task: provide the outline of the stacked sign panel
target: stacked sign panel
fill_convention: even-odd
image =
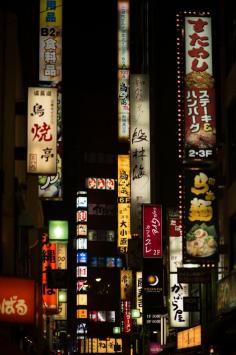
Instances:
[[[179,141],[183,141],[183,146],[179,145],[179,157],[183,168],[179,190],[180,202],[179,209],[183,221],[184,233],[183,247],[184,262],[200,263],[215,262],[217,258],[218,247],[216,209],[216,175],[212,170],[216,157],[216,113],[214,67],[213,57],[212,22],[210,13],[179,13],[177,19],[177,36],[178,104]],[[181,136],[181,122],[184,128]]]
[[[185,90],[184,94],[185,100],[185,154],[187,159],[196,159],[211,160],[215,158],[216,134],[216,123],[215,92],[215,84],[213,74],[212,49],[211,17],[196,16],[194,17],[185,17]]]
[[[177,210],[168,210],[168,220],[169,242],[169,314],[170,326],[176,328],[187,327],[189,324],[189,313],[184,311],[184,297],[187,297],[189,294],[189,288],[188,284],[179,282],[177,272],[178,268],[182,267],[183,258],[182,255],[182,225],[179,214]]]
[[[40,198],[45,199],[62,200],[62,154],[63,148],[62,143],[63,139],[62,134],[63,134],[62,119],[62,92],[61,94],[62,71],[62,0],[48,1],[50,0],[40,0],[40,38],[39,45],[40,43],[39,54],[39,76],[40,86],[47,87],[55,87],[58,89],[57,102],[57,153],[55,157],[56,161],[56,170],[51,176],[51,172],[45,173],[45,175],[40,175],[38,179],[38,193]]]

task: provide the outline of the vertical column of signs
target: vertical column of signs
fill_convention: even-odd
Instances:
[[[181,197],[182,203],[182,212],[184,231],[184,238],[183,242],[184,254],[184,261],[187,262],[205,264],[206,262],[215,263],[217,256],[218,244],[217,240],[216,199],[215,189],[216,183],[216,175],[212,168],[216,159],[216,116],[215,93],[215,83],[213,67],[213,58],[212,25],[210,13],[195,13],[183,14],[179,15],[177,20],[178,24],[179,34],[183,31],[182,41],[178,40],[179,70],[178,92],[182,92],[181,100],[178,100],[179,104],[179,109],[183,117],[184,145],[184,153],[181,157],[183,166],[183,193]],[[188,167],[184,166],[187,161]]]
[[[88,280],[87,279],[87,263],[88,259],[87,250],[87,236],[88,232],[87,225],[88,208],[87,193],[86,191],[78,191],[76,198],[76,277],[77,283],[76,288],[77,292],[76,297],[76,303],[77,333],[77,339],[85,339],[87,332],[87,320],[88,316],[87,303]]]
[[[40,198],[58,200],[62,199],[62,154],[63,148],[62,143],[63,139],[62,114],[62,0],[56,0],[52,1],[48,0],[40,0],[40,24],[39,57],[39,79],[40,87],[55,87],[57,90],[57,100],[56,105],[57,109],[56,128],[56,151],[54,157],[56,163],[56,167],[55,171],[40,171],[38,181],[38,193]]]
[[[147,325],[150,329],[160,331],[161,314],[163,313],[163,261],[162,257],[163,253],[162,246],[162,205],[143,204],[143,209],[143,312],[144,316],[143,320],[145,325]]]

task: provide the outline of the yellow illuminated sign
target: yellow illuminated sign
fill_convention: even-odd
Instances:
[[[198,326],[184,330],[185,331],[178,332],[177,337],[177,349],[189,348],[192,347],[199,346],[202,344],[201,339],[201,327],[200,325]]]
[[[130,213],[130,159],[129,155],[118,155],[118,247],[120,248],[120,252],[125,253],[127,252],[128,244],[128,240],[131,236],[130,227],[130,218],[131,220]]]
[[[62,26],[62,0],[57,0],[49,2],[48,0],[40,0],[40,26],[46,26],[50,27],[57,26]]]
[[[77,306],[80,305],[87,305],[87,294],[77,294]]]
[[[124,300],[131,299],[132,295],[132,271],[130,270],[121,270],[120,273],[120,278],[121,296],[120,295],[121,300]]]

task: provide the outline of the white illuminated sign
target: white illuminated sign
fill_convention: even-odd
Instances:
[[[56,174],[57,170],[56,162],[57,164],[57,89],[53,88],[46,88],[32,87],[28,89],[28,134],[27,167],[27,172],[35,174]]]

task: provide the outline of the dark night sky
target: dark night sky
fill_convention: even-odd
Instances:
[[[104,137],[108,135],[116,137],[115,131],[117,122],[116,115],[116,67],[117,63],[116,48],[117,28],[116,13],[116,1],[111,0],[100,3],[96,1],[92,2],[78,2],[73,10],[65,7],[64,16],[65,21],[63,30],[64,32],[64,71],[63,82],[66,99],[70,103],[66,111],[66,119],[73,120],[78,128],[78,135],[76,141],[80,144],[83,140],[84,147],[92,145],[92,142],[104,142]],[[84,132],[89,129],[89,134],[93,136],[92,140],[84,139]]]

